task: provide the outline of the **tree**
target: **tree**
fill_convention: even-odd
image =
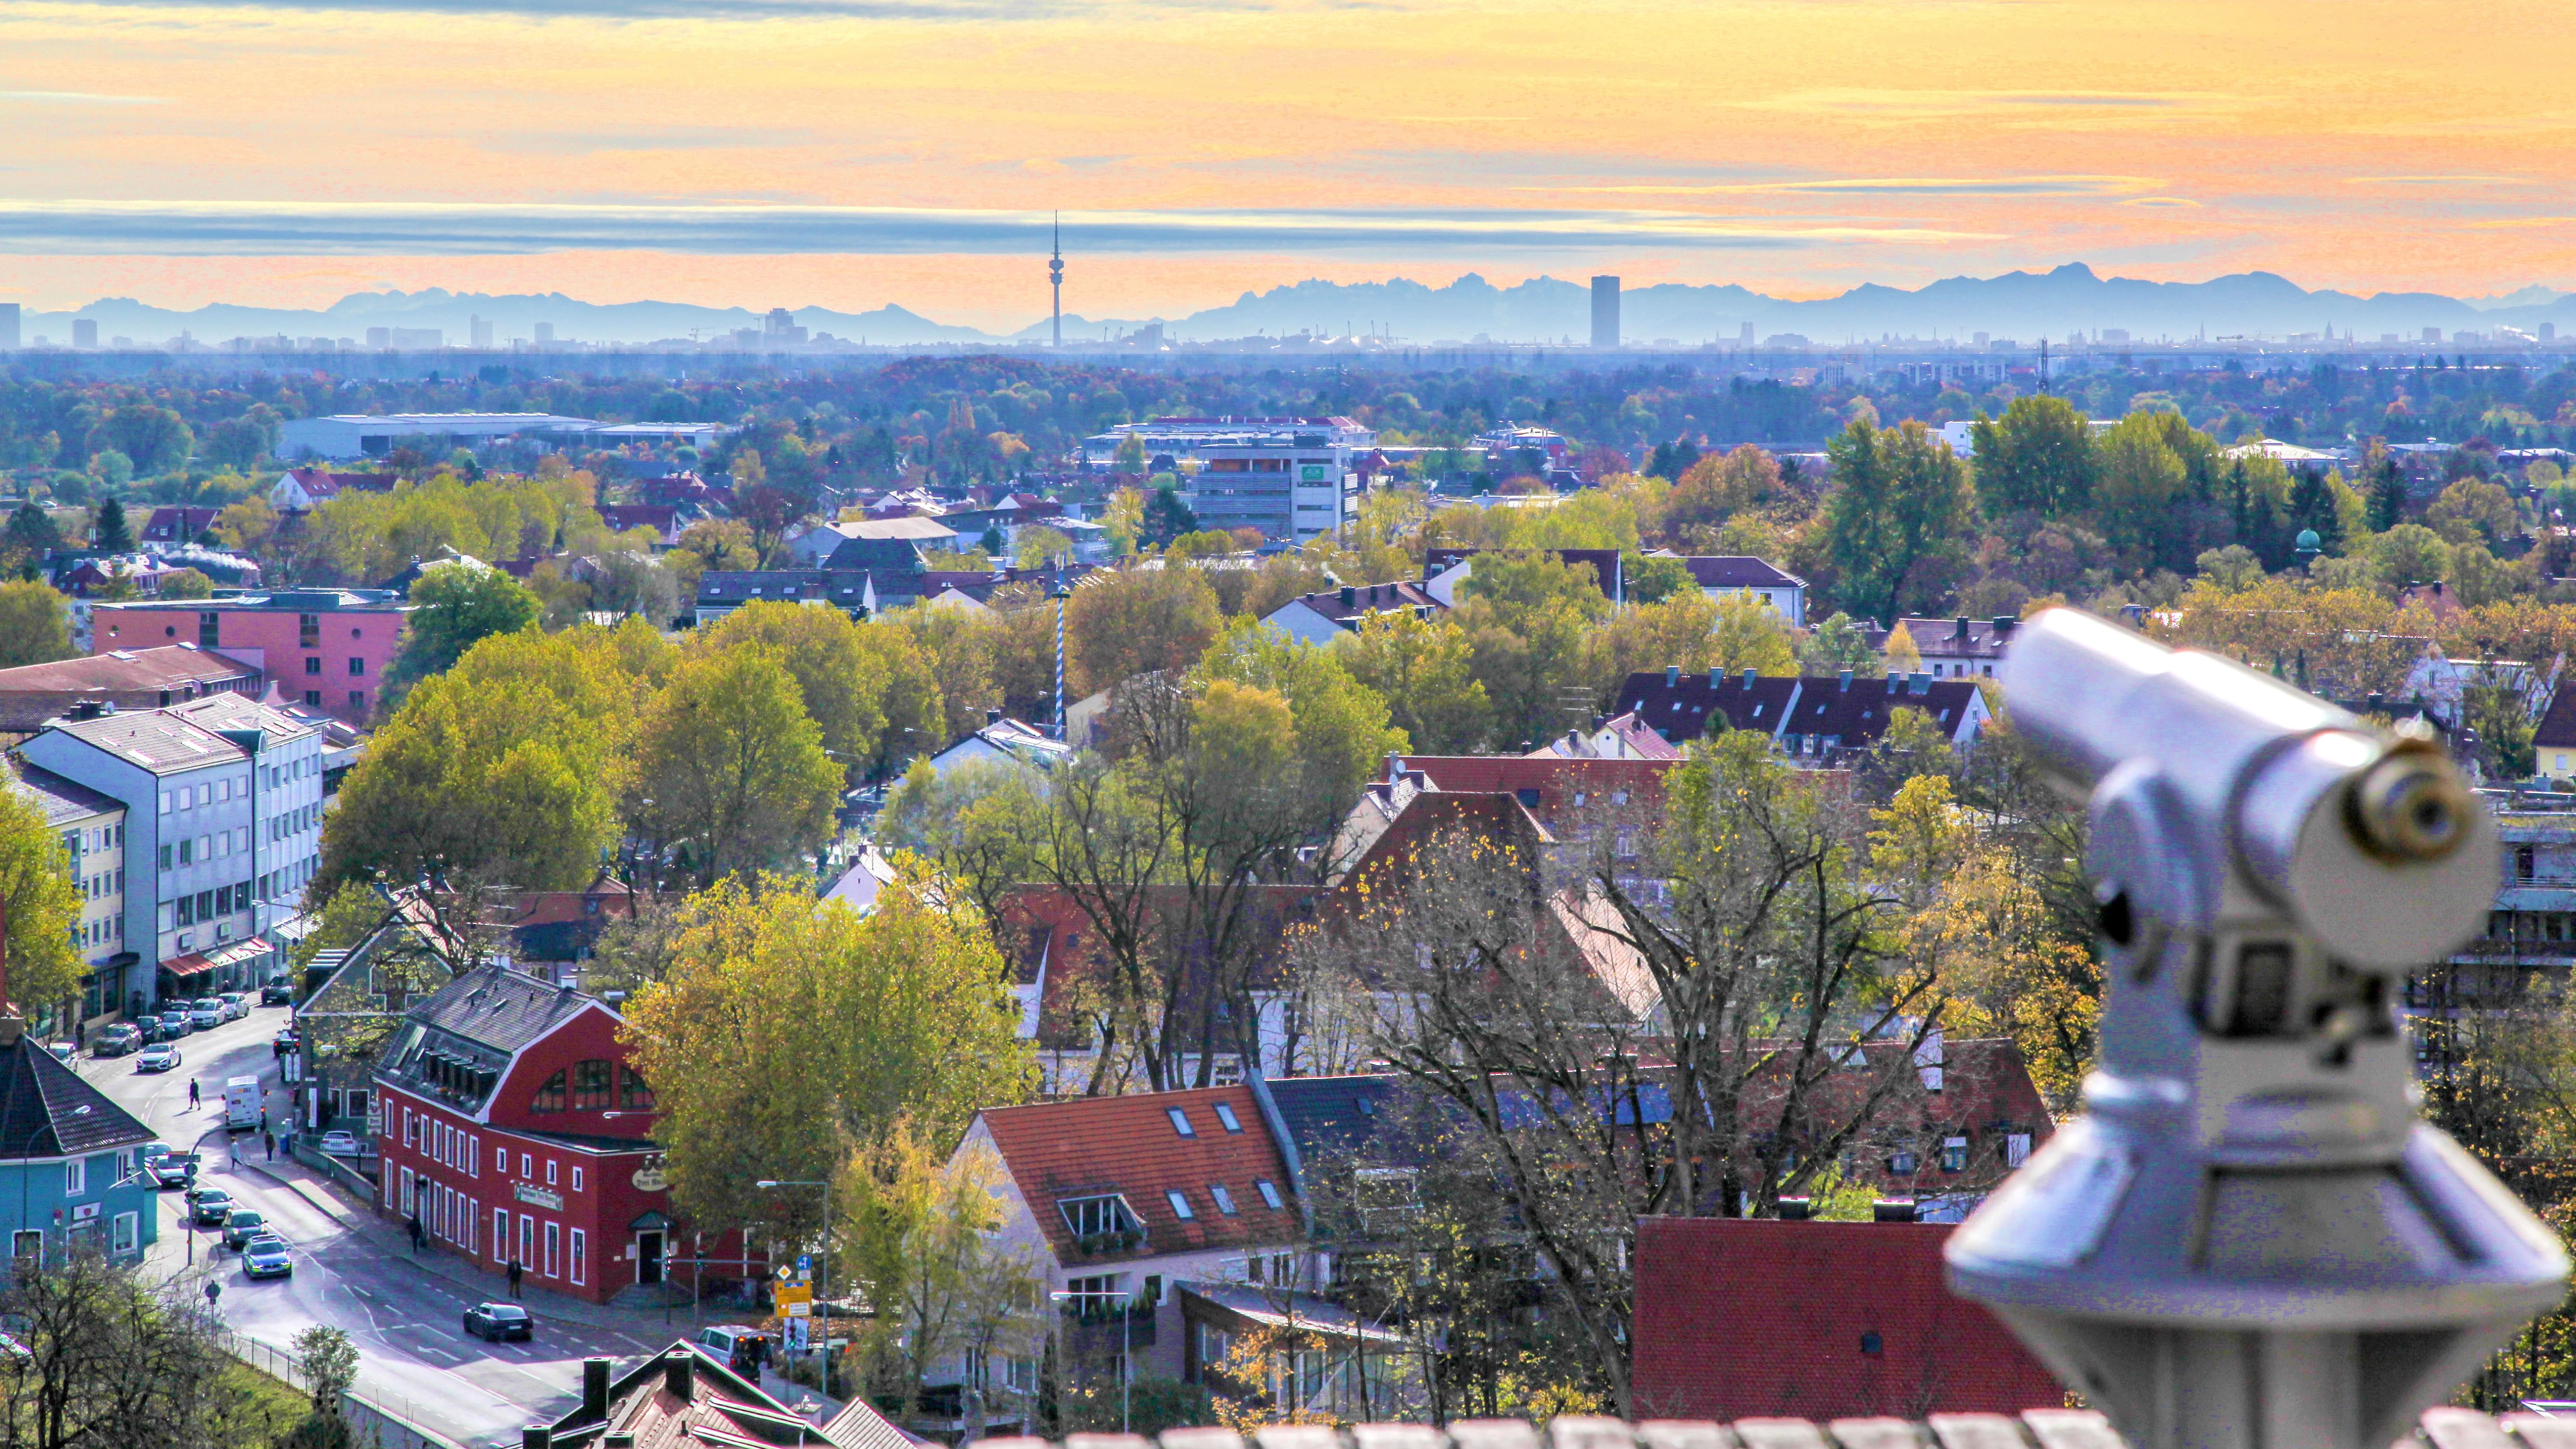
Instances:
[[[0,1437],[29,1449],[82,1449],[111,1445],[171,1446],[175,1449],[221,1449],[268,1444],[286,1425],[271,1422],[222,1349],[212,1317],[179,1295],[164,1297],[141,1279],[139,1269],[118,1265],[97,1252],[56,1250],[19,1265],[0,1289],[0,1309],[24,1355],[13,1358],[9,1392],[0,1408]]]
[[[594,562],[590,601],[594,609],[621,617],[639,617],[659,627],[670,624],[681,607],[677,574],[662,561],[641,550],[621,549],[607,552]]]
[[[903,1120],[878,1141],[855,1152],[841,1173],[836,1201],[846,1203],[848,1277],[877,1311],[862,1331],[878,1391],[914,1413],[931,1370],[946,1360],[973,1354],[995,1362],[1028,1355],[1035,1348],[1044,1318],[1038,1293],[1045,1280],[1025,1248],[1008,1247],[999,1234],[1008,1171],[991,1151],[960,1151],[943,1159],[935,1142]]]
[[[1933,441],[1919,423],[1908,422],[1895,429],[1878,429],[1856,420],[1828,445],[1834,482],[1825,504],[1826,553],[1842,578],[1838,590],[1843,606],[1859,616],[1893,618],[1906,607],[1929,604],[1938,594],[1932,566],[1960,548],[1962,532],[1974,517],[1975,495],[1964,464],[1947,447]]]
[[[383,692],[387,706],[398,706],[406,692],[420,680],[452,669],[468,650],[487,637],[524,631],[535,625],[544,607],[536,595],[504,571],[470,559],[428,564],[408,593],[415,608],[406,616],[403,647],[387,671]]]
[[[1769,676],[1795,676],[1800,672],[1791,631],[1782,615],[1766,599],[1751,593],[1735,593],[1715,601],[1709,665],[1732,674],[1750,670]]]
[[[209,576],[193,568],[181,568],[163,577],[160,584],[160,596],[176,600],[194,600],[211,598],[213,593],[213,581]]]
[[[1209,650],[1199,669],[1213,703],[1216,682],[1226,681],[1276,693],[1288,707],[1292,734],[1290,745],[1298,779],[1294,799],[1307,825],[1319,834],[1329,831],[1349,809],[1363,783],[1377,774],[1387,754],[1408,749],[1406,732],[1391,726],[1388,700],[1353,674],[1340,651],[1283,638],[1246,619]],[[1241,768],[1275,771],[1279,761],[1246,758]]]
[[[420,682],[375,737],[366,756],[350,775],[326,826],[322,866],[310,898],[326,901],[343,881],[460,883],[473,876],[497,877],[524,889],[571,890],[588,878],[620,831],[616,803],[630,768],[637,697],[660,643],[650,630],[632,622],[621,631],[578,628],[550,636],[526,632],[493,635],[469,650],[453,669]],[[629,657],[626,630],[642,630]]]
[[[2084,415],[2063,397],[2039,393],[2012,399],[1999,420],[1980,416],[1971,426],[1978,497],[1990,516],[2025,511],[2051,520],[2084,511],[2091,503],[2098,470],[2092,427]]]
[[[122,502],[114,497],[107,497],[94,510],[91,536],[93,549],[101,553],[118,554],[131,552],[135,546],[132,532]]]
[[[1920,670],[1922,666],[1921,654],[1908,626],[1899,619],[1883,642],[1884,672],[1891,676],[1911,674]]]
[[[113,409],[92,429],[88,441],[88,452],[117,451],[129,459],[136,474],[149,475],[183,467],[193,452],[194,438],[187,424],[176,411],[148,403],[130,403]]]
[[[229,549],[264,558],[270,557],[280,523],[280,515],[265,495],[254,493],[226,506],[218,515],[212,527],[218,541]]]
[[[1861,678],[1879,678],[1887,672],[1889,662],[1869,644],[1867,627],[1838,611],[1813,627],[1798,648],[1800,662],[1805,672],[1832,674],[1848,668]]]
[[[338,1417],[343,1400],[356,1377],[360,1354],[344,1329],[319,1324],[300,1333],[293,1342],[299,1370],[312,1397],[314,1412]]]
[[[31,580],[0,581],[0,668],[10,668],[70,657],[73,653],[70,625],[70,600],[43,582]]]
[[[2371,532],[2385,532],[2399,525],[2403,521],[2407,492],[2404,476],[2396,460],[2379,440],[2375,439],[2362,467],[2363,487],[2368,509],[2367,520]]]
[[[2464,478],[2449,484],[2426,510],[2426,522],[2452,544],[2481,543],[2490,548],[2521,533],[2524,522],[2511,494],[2499,484],[2476,478]]]
[[[1143,546],[1163,547],[1179,536],[1197,531],[1199,524],[1195,514],[1182,499],[1176,487],[1158,487],[1148,490],[1139,522],[1138,543]]]
[[[1024,569],[1040,568],[1056,560],[1072,558],[1075,550],[1072,539],[1060,530],[1040,525],[1029,525],[1021,528],[1013,541],[1011,551],[1015,565]]]
[[[1403,731],[1415,750],[1434,754],[1476,753],[1490,727],[1492,706],[1483,684],[1472,676],[1473,651],[1465,631],[1447,618],[1427,619],[1407,610],[1367,615],[1357,631],[1337,639],[1334,646],[1354,678],[1387,701],[1390,723]]]
[[[2383,586],[2394,589],[2447,579],[2451,571],[2451,549],[2436,531],[2419,524],[2400,523],[2369,541],[2368,551]]]
[[[29,1006],[60,1001],[78,994],[82,967],[73,943],[83,904],[61,832],[49,825],[36,800],[0,764],[0,927],[4,934],[7,997]]]
[[[2181,454],[2170,444],[2161,414],[2141,411],[2130,414],[2100,439],[2100,476],[2096,489],[2097,514],[2104,536],[2130,569],[2142,572],[2154,564],[2175,504],[2184,496],[2188,470]]]
[[[740,608],[691,636],[690,653],[702,657],[753,644],[775,649],[796,683],[805,713],[818,727],[820,744],[853,782],[871,771],[887,724],[884,668],[865,645],[862,628],[837,609],[805,607],[784,601],[762,601]]]
[[[719,653],[683,659],[664,688],[646,705],[635,731],[636,776],[629,788],[636,826],[657,840],[682,843],[690,869],[701,884],[781,865],[820,845],[829,830],[843,775],[821,748],[821,730],[806,713],[783,651],[764,644],[744,644]]]
[[[856,1149],[881,1142],[903,1122],[929,1140],[953,1141],[976,1109],[1021,1101],[1029,1086],[1030,1048],[1017,1037],[1019,1013],[990,933],[972,907],[947,899],[919,861],[905,857],[865,918],[838,902],[818,901],[802,880],[728,878],[687,900],[665,978],[642,987],[629,1004],[624,1035],[657,1100],[656,1138],[667,1150],[674,1195],[688,1216],[712,1230],[759,1226],[809,1241],[821,1220],[814,1194],[759,1190],[757,1179],[832,1179]]]
[[[1125,570],[1090,576],[1067,603],[1065,623],[1070,686],[1075,696],[1086,696],[1151,670],[1184,671],[1198,660],[1223,624],[1215,593],[1199,570],[1183,566]]]
[[[33,500],[20,504],[10,515],[4,532],[0,532],[0,543],[9,549],[39,556],[62,545],[61,534],[50,513]]]

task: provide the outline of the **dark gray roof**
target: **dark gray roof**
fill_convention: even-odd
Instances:
[[[1300,1156],[1311,1164],[1318,1157],[1354,1153],[1377,1137],[1379,1120],[1400,1088],[1393,1076],[1351,1075],[1322,1077],[1272,1078],[1264,1083]]]
[[[20,784],[44,812],[48,826],[58,826],[95,815],[123,811],[123,802],[23,760],[12,759]]]
[[[0,1161],[41,1160],[83,1155],[153,1139],[151,1130],[75,1073],[29,1035],[0,1049]]]
[[[1683,556],[1680,561],[1700,588],[1786,588],[1803,586],[1804,581],[1787,573],[1761,558],[1749,556]]]
[[[496,1087],[512,1056],[599,1002],[569,987],[558,987],[502,966],[486,966],[459,976],[408,1010],[404,1024],[377,1064],[376,1075],[407,1089],[441,1098],[467,1111],[478,1110]]]

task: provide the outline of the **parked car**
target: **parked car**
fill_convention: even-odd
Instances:
[[[163,1041],[146,1048],[138,1057],[136,1070],[143,1073],[166,1072],[181,1064],[182,1056],[178,1048],[172,1043]]]
[[[191,1219],[198,1226],[222,1226],[234,1207],[229,1194],[220,1188],[198,1188],[193,1201]]]
[[[281,975],[272,977],[261,987],[260,1002],[263,1006],[292,1004],[292,988],[287,978]]]
[[[265,1220],[258,1211],[245,1208],[234,1208],[224,1220],[223,1237],[226,1246],[238,1249],[244,1247],[253,1238],[261,1235],[265,1230]]]
[[[484,1301],[466,1310],[463,1316],[464,1331],[494,1343],[513,1338],[524,1341],[532,1340],[533,1318],[525,1309],[514,1303]]]
[[[354,1134],[346,1130],[334,1129],[323,1133],[320,1142],[320,1150],[327,1155],[338,1156],[356,1156],[361,1154],[361,1146]]]
[[[188,1022],[193,1030],[208,1030],[220,1025],[227,1019],[221,1002],[213,998],[203,998],[191,1003],[187,1015]]]
[[[144,1043],[140,1029],[133,1024],[117,1023],[100,1029],[92,1038],[92,1054],[94,1058],[112,1058],[129,1054],[139,1049]]]
[[[253,1279],[291,1276],[293,1271],[287,1243],[272,1233],[263,1233],[250,1239],[242,1248],[244,1277]]]
[[[188,1035],[193,1031],[190,1013],[183,1009],[174,1008],[159,1014],[164,1039],[174,1039]]]
[[[243,992],[224,992],[217,998],[222,1007],[226,1020],[246,1019],[251,1009],[250,998]]]

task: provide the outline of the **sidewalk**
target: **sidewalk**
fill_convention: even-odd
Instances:
[[[315,1206],[391,1261],[407,1261],[416,1268],[445,1278],[480,1300],[507,1299],[507,1282],[502,1273],[482,1271],[455,1251],[432,1240],[414,1255],[407,1230],[350,1197],[345,1189],[286,1156],[267,1161],[250,1152],[237,1157],[231,1165],[238,1170],[266,1177]],[[541,1318],[658,1335],[665,1332],[660,1306],[621,1308],[602,1305],[547,1290],[524,1282],[520,1302]],[[667,1331],[672,1337],[685,1337],[692,1331],[686,1308],[674,1308]],[[707,1321],[720,1321],[728,1314],[713,1310],[704,1315]]]

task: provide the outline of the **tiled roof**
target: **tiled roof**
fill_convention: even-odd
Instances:
[[[1090,1098],[986,1110],[979,1115],[1059,1262],[1096,1261],[1298,1241],[1302,1230],[1287,1166],[1248,1087],[1230,1087]],[[1131,1252],[1081,1253],[1059,1202],[1120,1194],[1145,1228],[1144,1242]],[[1257,1184],[1267,1181],[1283,1196],[1280,1208],[1269,1208]],[[1176,1191],[1185,1197],[1193,1216],[1181,1219],[1166,1195]],[[1237,1210],[1223,1212],[1211,1190],[1224,1187]],[[1187,1118],[1193,1132],[1184,1137],[1171,1119],[1176,1112]],[[1239,1130],[1225,1128],[1217,1110],[1222,1105]]]
[[[1911,707],[1924,711],[1953,733],[1971,708],[1977,685],[1968,680],[1840,679],[1725,676],[1716,680],[1706,673],[1641,672],[1630,675],[1616,693],[1614,706],[1636,714],[1640,722],[1675,744],[1706,735],[1712,719],[1723,718],[1732,729],[1751,729],[1776,737],[1784,733],[1838,736],[1844,746],[1864,746],[1876,741],[1893,709]]]
[[[125,808],[122,802],[74,781],[13,756],[9,758],[18,784],[44,812],[48,825],[62,825],[101,814],[119,812]]]
[[[1805,582],[1761,558],[1749,556],[1683,556],[1680,560],[1696,584],[1703,589],[1767,588],[1771,589],[1803,587]]]
[[[2549,706],[2536,727],[2533,743],[2538,748],[2576,748],[2576,688],[2561,688],[2554,695]]]
[[[49,1159],[80,1155],[151,1140],[151,1130],[57,1059],[30,1034],[0,1049],[0,1160]]]
[[[1416,1423],[1306,1424],[1269,1426],[1253,1430],[1248,1443],[1262,1449],[2128,1449],[2127,1443],[2098,1410],[2063,1408],[2060,1394],[2008,1413],[1930,1414],[1924,1423],[1887,1415],[1814,1422],[1799,1417],[1755,1418],[1729,1424],[1690,1418],[1651,1418],[1633,1423],[1605,1417],[1564,1414],[1540,1426],[1516,1419],[1456,1419],[1443,1426]],[[2493,1416],[2460,1407],[2426,1409],[2415,1432],[2397,1441],[2393,1449],[2576,1449],[2576,1422],[2533,1411]],[[1194,1449],[1249,1449],[1246,1436],[1220,1425],[1166,1429],[1156,1439],[1140,1435],[1090,1434],[1078,1436],[1079,1449]],[[1048,1440],[990,1436],[977,1442],[982,1449],[1054,1449]]]
[[[631,1433],[636,1449],[705,1449],[709,1446],[833,1446],[837,1449],[899,1449],[910,1442],[862,1401],[855,1401],[829,1424],[818,1428],[696,1344],[681,1340],[652,1355],[606,1385],[604,1416],[580,1402],[551,1425],[555,1443],[597,1447],[609,1432]],[[686,1397],[676,1390],[675,1380],[687,1383]],[[674,1373],[675,1359],[686,1373]]]
[[[85,720],[68,721],[58,726],[64,733],[154,773],[178,773],[210,765],[245,760],[248,753],[220,736],[169,711],[158,711],[112,714]]]
[[[406,1011],[404,1023],[377,1063],[375,1075],[416,1092],[437,1096],[468,1112],[478,1111],[500,1083],[514,1055],[589,1009],[609,1007],[569,986],[559,987],[497,964],[459,975]]]
[[[164,506],[155,508],[137,535],[140,539],[157,542],[178,542],[193,538],[213,525],[222,510],[216,508],[191,506]]]
[[[1971,1412],[2004,1413],[2063,1401],[2060,1385],[1987,1308],[1952,1296],[1945,1285],[1942,1247],[1951,1227],[1924,1223],[1860,1223],[1694,1218],[1640,1219],[1635,1252],[1634,1390],[1659,1413],[1695,1418],[1807,1417],[1816,1419]]]
[[[1276,1078],[1264,1082],[1292,1142],[1311,1170],[1317,1158],[1354,1153],[1376,1138],[1381,1117],[1402,1088],[1399,1079],[1388,1074]]]
[[[2001,659],[2020,621],[2012,616],[1984,619],[1960,616],[1951,618],[1906,617],[1899,620],[1921,655],[1993,661]],[[1888,632],[1870,631],[1874,645],[1883,648]]]
[[[34,694],[68,696],[179,688],[185,685],[258,678],[259,669],[213,650],[175,644],[127,651],[123,650],[0,670],[0,696]]]
[[[826,601],[844,609],[860,607],[871,583],[870,571],[829,568],[743,571],[710,571],[702,575],[697,597],[701,603],[744,603],[756,601]],[[905,577],[896,593],[909,594],[913,584]],[[880,585],[876,592],[884,597],[889,591]]]
[[[1576,795],[1584,795],[1586,807],[1605,803],[1612,793],[1629,792],[1639,805],[1660,801],[1665,775],[1674,767],[1671,760],[1629,760],[1527,756],[1465,756],[1403,755],[1390,762],[1406,770],[1421,772],[1433,788],[1441,791],[1515,794],[1544,820],[1557,811],[1574,808]]]
[[[1040,987],[1037,1043],[1043,1050],[1088,1051],[1091,1035],[1089,1023],[1076,1008],[1087,984],[1100,985],[1109,965],[1100,950],[1097,933],[1078,902],[1068,893],[1050,885],[1024,884],[1009,888],[997,903],[995,937],[1010,969],[1013,985]],[[1245,984],[1257,988],[1276,984],[1286,973],[1296,925],[1310,918],[1322,894],[1315,886],[1257,885],[1246,888],[1246,910],[1258,925],[1246,934],[1253,945],[1252,959],[1243,967]],[[1196,999],[1206,986],[1204,958],[1192,957],[1182,987],[1185,999]],[[1148,892],[1149,901],[1167,899],[1178,906],[1178,887],[1155,887]]]

